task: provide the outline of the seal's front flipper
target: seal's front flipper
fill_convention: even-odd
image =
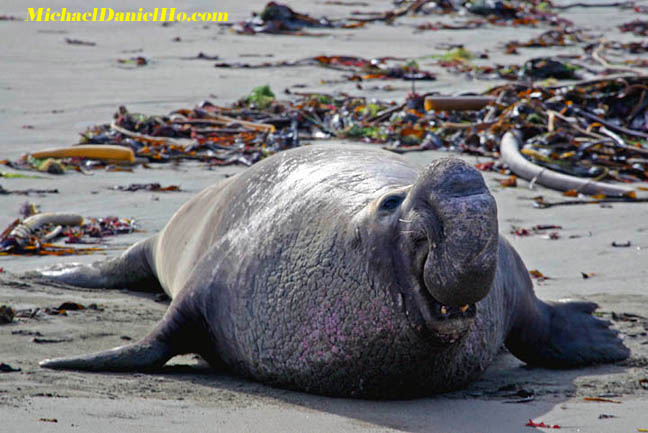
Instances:
[[[546,303],[534,297],[535,304],[531,310],[526,309],[526,317],[517,317],[506,341],[506,346],[515,356],[529,364],[552,368],[567,368],[599,363],[615,362],[628,358],[630,350],[624,346],[616,330],[610,329],[610,322],[598,319],[592,315],[598,305],[590,302],[568,301]]]
[[[498,269],[507,269],[498,275],[498,280],[502,286],[505,299],[505,307],[509,312],[508,332],[505,343],[507,348],[518,358],[532,365],[555,368],[566,368],[598,363],[614,362],[626,359],[631,352],[624,346],[616,331],[610,328],[610,323],[596,318],[592,314],[597,307],[596,303],[567,301],[546,303],[536,297],[533,290],[533,285],[526,267],[517,253],[505,239],[501,238]]]
[[[152,237],[135,244],[118,257],[107,260],[96,262],[90,265],[75,264],[61,264],[31,272],[27,272],[24,276],[28,278],[32,277],[45,279],[80,287],[93,288],[125,288],[144,291],[161,291],[161,287],[150,265],[150,253],[153,249],[157,238]]]

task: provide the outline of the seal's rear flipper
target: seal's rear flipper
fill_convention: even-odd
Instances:
[[[191,295],[191,291],[187,291],[173,301],[163,318],[151,333],[138,342],[97,353],[79,356],[44,360],[40,364],[42,368],[93,371],[149,371],[161,368],[168,360],[177,355],[189,353],[198,353],[214,366],[220,358],[213,350],[211,344],[205,343],[210,338],[209,333],[199,315],[196,297]]]
[[[591,302],[566,301],[546,303],[533,296],[534,305],[526,309],[524,317],[517,316],[506,341],[506,346],[515,356],[529,364],[552,368],[567,368],[599,363],[615,362],[628,358],[630,351],[622,342],[616,330],[610,329],[610,322],[598,319],[591,314],[599,306]]]
[[[102,352],[74,357],[47,359],[38,363],[41,367],[51,369],[78,370],[91,371],[149,371],[158,369],[164,365],[172,356],[167,345],[158,341],[140,342]]]
[[[31,272],[27,272],[24,276],[28,278],[43,278],[79,287],[94,288],[125,288],[144,291],[161,291],[161,287],[150,265],[150,254],[156,241],[156,237],[152,237],[135,244],[118,257],[107,260],[96,262],[90,265],[84,265],[76,263],[61,264]]]

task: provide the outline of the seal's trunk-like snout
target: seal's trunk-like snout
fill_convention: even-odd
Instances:
[[[490,289],[496,271],[498,242],[498,227],[496,203],[485,184],[481,174],[463,161],[456,159],[441,159],[429,165],[420,176],[411,191],[413,204],[425,221],[429,249],[423,272],[423,280],[428,291],[438,302],[450,306],[460,306],[474,303],[485,297]]]

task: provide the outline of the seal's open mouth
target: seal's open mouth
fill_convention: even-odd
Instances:
[[[425,228],[439,226],[441,224],[427,223],[420,214],[403,221],[406,225],[403,232],[408,235],[403,238],[405,243],[402,249],[410,253],[410,261],[402,268],[407,270],[403,276],[404,287],[410,287],[401,291],[406,301],[402,304],[413,327],[436,344],[441,346],[453,343],[467,333],[473,324],[477,309],[476,305],[468,300],[466,304],[448,305],[436,299],[433,294],[434,290],[426,285],[425,273],[427,260],[434,249],[443,247],[443,236],[439,233],[432,232]]]
[[[473,317],[476,313],[476,308],[475,304],[467,304],[463,306],[459,307],[446,306],[439,303],[435,303],[434,308],[435,317],[439,320],[450,320],[454,318],[468,318]]]
[[[445,345],[454,343],[466,334],[473,325],[477,310],[477,306],[473,303],[459,306],[451,306],[445,305],[434,298],[426,286],[421,275],[417,278],[417,282],[414,284],[413,293],[414,303],[424,325],[418,329],[438,345]]]

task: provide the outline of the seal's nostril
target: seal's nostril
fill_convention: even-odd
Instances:
[[[448,198],[474,195],[486,192],[487,188],[482,176],[477,170],[461,160],[448,158],[435,161],[427,167],[425,171],[419,179],[421,184],[426,184],[427,190],[439,198],[448,197]]]
[[[448,197],[468,196],[485,192],[487,189],[482,177],[475,169],[463,164],[450,167],[444,171],[440,181],[438,185],[437,194]]]

